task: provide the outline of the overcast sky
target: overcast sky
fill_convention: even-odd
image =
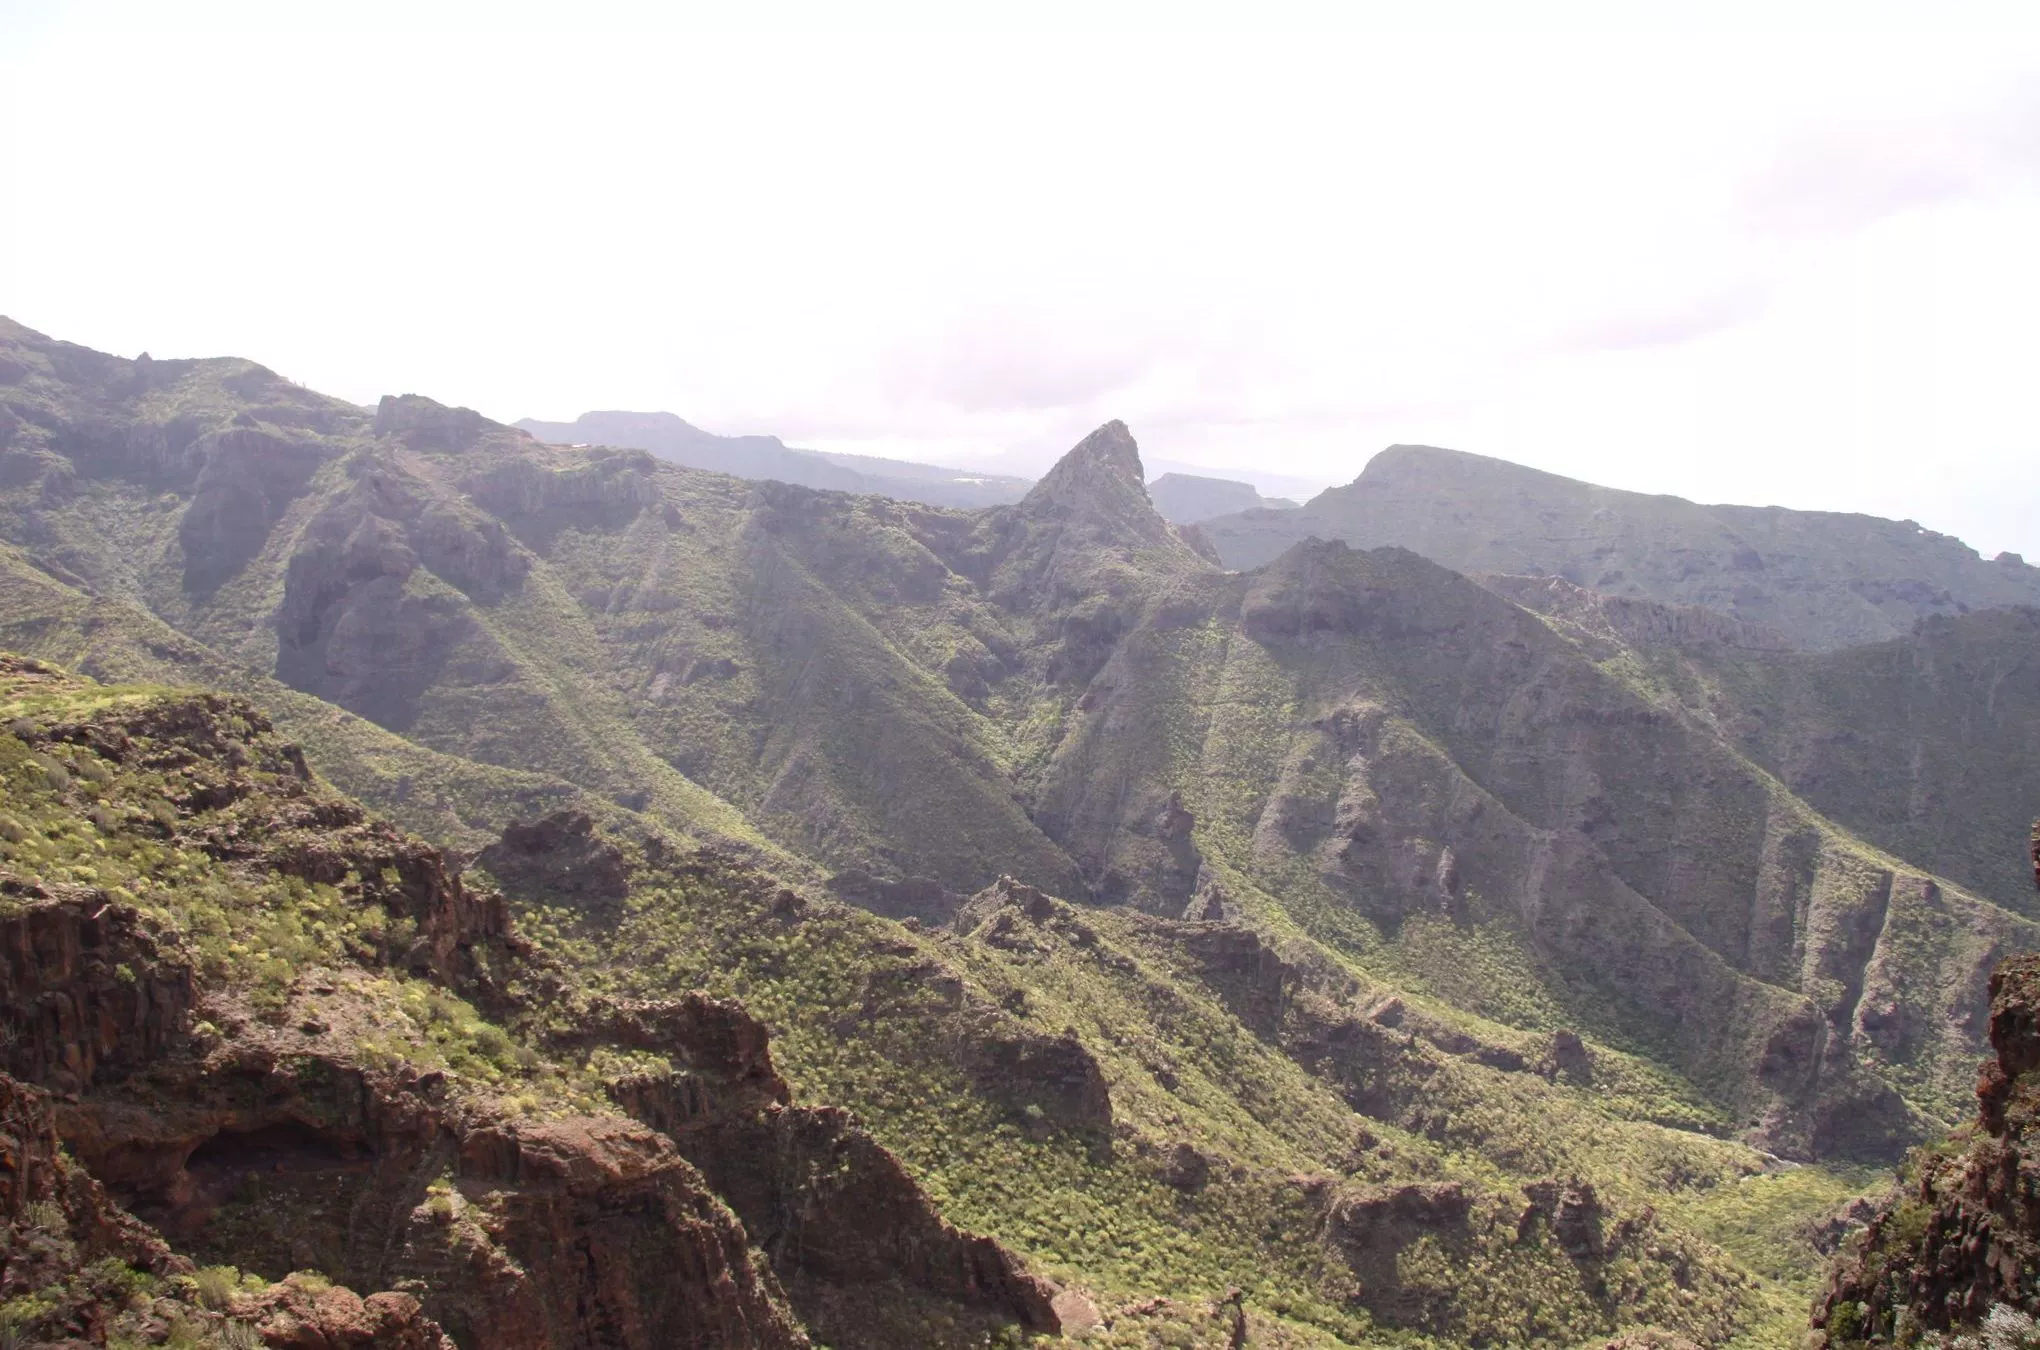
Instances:
[[[1922,31],[1867,3],[1798,9],[1790,30],[1746,25],[1781,7],[1709,4],[1710,31],[1607,28],[1591,10],[1540,5],[1562,27],[1498,32],[1464,6],[1453,29],[1314,28],[1300,9],[1281,28],[1227,29],[1221,10],[1026,5],[1027,28],[919,27],[959,7],[855,10],[872,27],[819,29],[801,8],[745,7],[752,31],[697,27],[688,7],[0,3],[0,312],[51,334],[127,355],[248,355],[312,387],[359,401],[411,390],[509,419],[609,408],[669,409],[713,430],[775,432],[795,444],[1027,469],[1110,416],[1128,420],[1148,456],[1346,481],[1389,442],[1448,444],[1618,486],[1714,500],[1875,511],[2040,559],[2040,42],[2021,5],[1959,10],[1960,25]]]

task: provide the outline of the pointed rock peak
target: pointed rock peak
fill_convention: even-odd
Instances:
[[[1078,499],[1096,501],[1102,492],[1108,500],[1137,498],[1144,506],[1147,501],[1143,470],[1136,443],[1124,422],[1113,420],[1093,432],[1061,458],[1030,492],[1026,500],[1075,504]]]
[[[1144,472],[1136,443],[1127,425],[1122,421],[1115,419],[1098,428],[1065,455],[1057,468],[1079,462],[1095,465],[1120,475],[1137,484],[1144,483]]]
[[[408,394],[400,396],[383,396],[378,407],[374,429],[376,437],[400,436],[412,449],[454,451],[466,449],[486,434],[509,430],[471,409],[446,406],[422,395]]]
[[[1072,546],[1151,550],[1155,559],[1172,554],[1195,570],[1215,565],[1184,541],[1149,499],[1137,445],[1124,422],[1114,420],[1097,429],[1063,456],[1012,511],[1049,531],[1044,537],[1058,540],[1056,550]]]

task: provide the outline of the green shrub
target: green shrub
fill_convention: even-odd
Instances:
[[[197,1270],[192,1277],[198,1299],[203,1306],[218,1311],[228,1307],[241,1286],[241,1272],[233,1266],[209,1266]]]

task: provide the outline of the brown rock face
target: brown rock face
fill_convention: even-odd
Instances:
[[[6,1072],[68,1093],[86,1089],[103,1076],[124,1073],[161,1055],[187,1028],[196,993],[191,967],[156,941],[132,907],[111,903],[102,894],[80,887],[62,895],[0,877],[0,894],[22,907],[0,920],[0,1040]]]
[[[197,697],[117,703],[76,722],[23,728],[35,742],[88,746],[97,761],[157,775],[167,807],[150,825],[227,869],[327,886],[373,916],[350,948],[355,962],[304,970],[257,1002],[230,965],[197,963],[180,932],[100,889],[0,877],[0,1020],[6,1069],[60,1090],[58,1099],[0,1077],[0,1217],[62,1202],[73,1232],[128,1262],[160,1270],[178,1259],[125,1205],[197,1256],[279,1279],[293,1271],[322,1270],[356,1288],[410,1290],[366,1299],[315,1279],[236,1301],[229,1312],[276,1347],[459,1346],[545,1350],[588,1345],[798,1348],[808,1343],[738,1220],[667,1137],[621,1115],[563,1117],[516,1111],[376,1046],[388,1005],[375,1002],[392,969],[505,1008],[514,1002],[496,980],[546,976],[511,932],[502,897],[466,888],[450,859],[308,782],[301,757],[274,742],[260,716],[239,701]],[[766,1057],[764,1030],[734,1006],[700,998],[607,1008],[601,1029],[628,1043],[655,1041],[686,1062],[713,1065],[723,1080],[785,1093]],[[83,1289],[75,1303],[91,1340],[104,1341],[124,1302]]]
[[[531,824],[513,823],[505,829],[500,839],[477,855],[475,862],[513,894],[543,895],[573,902],[578,906],[623,899],[631,876],[622,852],[597,834],[594,823],[584,811],[561,811]]]
[[[238,1319],[253,1325],[267,1346],[288,1350],[438,1350],[456,1350],[456,1343],[424,1313],[418,1300],[405,1293],[381,1292],[363,1298],[344,1286],[317,1287],[315,1283],[294,1280],[271,1285],[259,1295],[237,1301],[233,1309]]]
[[[1420,1236],[1432,1236],[1451,1250],[1464,1248],[1470,1236],[1468,1221],[1474,1199],[1460,1184],[1442,1181],[1363,1191],[1335,1200],[1329,1215],[1329,1232],[1363,1286],[1360,1294],[1373,1314],[1392,1325],[1435,1325],[1441,1312],[1424,1293],[1405,1289],[1397,1271],[1397,1255]]]
[[[63,1336],[65,1345],[115,1340],[122,1329],[112,1324],[122,1310],[111,1306],[95,1279],[106,1259],[159,1276],[190,1274],[192,1263],[174,1253],[156,1232],[127,1213],[89,1173],[62,1152],[56,1105],[43,1092],[0,1074],[0,1298],[30,1295],[27,1323],[15,1322],[15,1335]],[[235,1321],[253,1329],[264,1345],[299,1350],[456,1350],[455,1344],[412,1296],[387,1291],[364,1298],[344,1286],[295,1277],[254,1294],[237,1293],[219,1310],[193,1305],[190,1287],[165,1285],[165,1300],[185,1303],[176,1316],[199,1329]]]
[[[1991,977],[1989,1036],[1995,1056],[1983,1064],[1978,1083],[1979,1116],[1970,1133],[1953,1136],[1957,1149],[1918,1155],[1917,1174],[1870,1220],[1866,1233],[1840,1257],[1812,1317],[1824,1346],[1883,1344],[1916,1337],[1921,1332],[1974,1325],[1999,1303],[2032,1315],[2040,1310],[2030,1273],[2040,1267],[2040,1203],[2033,1178],[2040,1173],[2040,1086],[2032,1075],[2040,1066],[2040,955],[2022,955],[2004,961]]]
[[[635,1074],[609,1083],[609,1095],[623,1111],[668,1137],[742,1219],[753,1244],[767,1254],[802,1318],[832,1345],[884,1345],[887,1329],[841,1320],[845,1301],[869,1312],[857,1291],[887,1287],[924,1299],[960,1305],[1036,1331],[1054,1331],[1053,1286],[1026,1273],[1015,1257],[991,1240],[949,1226],[893,1155],[839,1109],[790,1106],[788,1088],[771,1064],[768,1031],[736,1003],[696,995],[668,1002],[618,1006],[614,1043],[661,1054],[678,1066],[673,1072]]]
[[[1548,1225],[1561,1250],[1577,1262],[1603,1256],[1602,1208],[1591,1184],[1577,1179],[1534,1182],[1523,1188],[1528,1204],[1518,1224],[1519,1240],[1526,1239],[1540,1220]]]
[[[97,1087],[58,1110],[64,1139],[79,1159],[145,1218],[208,1259],[230,1260],[274,1278],[296,1268],[321,1268],[359,1288],[410,1287],[461,1345],[546,1350],[597,1342],[622,1346],[801,1346],[806,1342],[781,1305],[775,1281],[754,1265],[745,1230],[666,1137],[618,1116],[533,1122],[504,1120],[448,1100],[441,1075],[363,1068],[343,1053],[305,1053],[291,1042],[303,1017],[294,1008],[281,1029],[243,1026],[230,1044],[207,1053],[188,1043],[117,1079],[103,1071]],[[262,1205],[244,1200],[258,1186]]]

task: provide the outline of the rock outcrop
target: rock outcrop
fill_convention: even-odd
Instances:
[[[695,995],[663,1005],[637,1005],[616,1019],[616,1043],[661,1054],[675,1067],[613,1079],[606,1087],[616,1106],[669,1138],[743,1221],[751,1242],[767,1254],[802,1319],[831,1345],[882,1345],[886,1334],[911,1335],[911,1318],[929,1303],[951,1304],[1041,1333],[1057,1330],[1053,1285],[1027,1273],[1015,1256],[989,1239],[965,1233],[947,1223],[900,1163],[845,1111],[797,1105],[771,1063],[768,1031],[735,1003]],[[886,1289],[895,1306],[889,1328],[843,1321],[846,1303],[868,1318],[870,1300],[859,1293]]]
[[[11,1302],[10,1334],[41,1337],[38,1344],[95,1345],[125,1339],[130,1345],[181,1326],[188,1337],[239,1327],[262,1345],[304,1350],[456,1350],[456,1344],[409,1293],[383,1292],[364,1297],[320,1277],[297,1277],[259,1289],[219,1290],[190,1279],[194,1268],[153,1230],[122,1208],[92,1174],[65,1151],[58,1101],[8,1075],[0,1075],[0,1297]],[[142,1288],[156,1289],[155,1297],[136,1299]]]

